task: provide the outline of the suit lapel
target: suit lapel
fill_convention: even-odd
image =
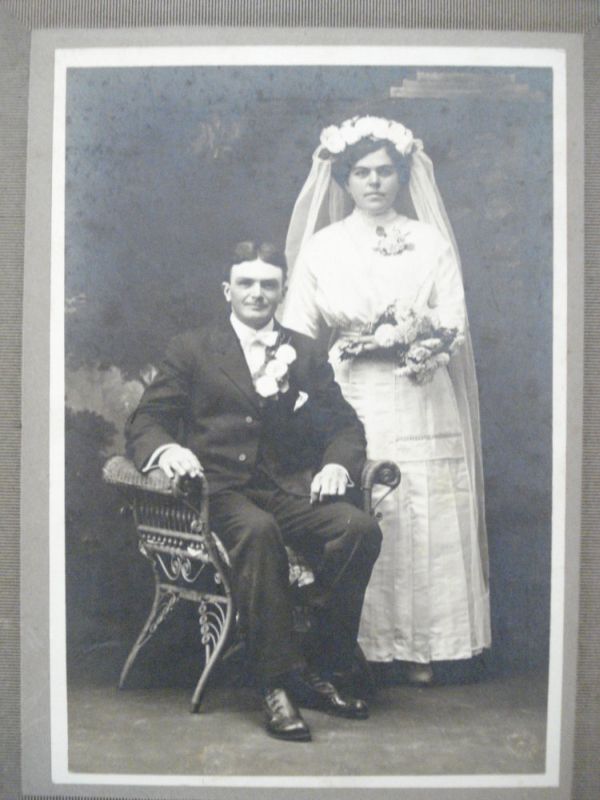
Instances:
[[[227,377],[257,410],[261,410],[265,404],[262,398],[256,393],[251,375],[239,339],[228,321],[220,327],[213,329],[212,336],[213,346],[218,358],[218,366]],[[295,365],[291,365],[290,374],[290,391],[280,396],[278,403],[291,411],[298,395],[297,378],[295,374]],[[282,332],[292,342],[291,332],[284,328],[275,319],[274,324],[275,331]]]
[[[217,365],[226,376],[256,409],[260,410],[260,400],[255,390],[251,375],[240,343],[231,325],[227,324],[221,328],[213,330],[212,335],[213,346],[217,356]]]

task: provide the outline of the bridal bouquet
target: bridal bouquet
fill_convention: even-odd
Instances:
[[[372,323],[366,326],[364,331],[344,338],[339,347],[340,359],[348,359],[371,355],[385,355],[391,357],[397,364],[396,374],[411,378],[415,383],[422,384],[431,380],[438,367],[448,364],[451,356],[464,341],[464,337],[457,328],[449,328],[437,325],[430,317],[424,314],[419,315],[415,310],[394,302]]]

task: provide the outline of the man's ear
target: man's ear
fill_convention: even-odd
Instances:
[[[286,294],[287,294],[288,286],[287,280],[284,280],[281,291],[281,300],[282,302],[285,298]]]
[[[229,304],[231,301],[231,290],[230,283],[225,281],[222,284],[223,293],[226,300]]]

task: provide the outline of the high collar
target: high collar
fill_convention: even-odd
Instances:
[[[273,318],[264,326],[258,329],[255,329],[247,325],[238,319],[232,312],[230,316],[230,323],[236,335],[242,344],[251,340],[259,333],[268,332],[274,330],[274,320]]]
[[[374,230],[378,227],[384,227],[399,219],[400,215],[392,208],[383,214],[374,216],[367,214],[356,207],[355,207],[350,216],[352,220],[358,223],[368,229]]]

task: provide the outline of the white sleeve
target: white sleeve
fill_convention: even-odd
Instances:
[[[321,315],[316,301],[317,281],[311,266],[309,254],[305,247],[298,256],[290,281],[282,316],[282,323],[287,327],[316,339],[318,337],[321,325]]]
[[[464,290],[460,270],[451,244],[444,238],[440,238],[440,246],[433,288],[429,301],[433,311],[432,315],[440,326],[451,328],[457,328],[461,332],[465,330],[466,319]]]

